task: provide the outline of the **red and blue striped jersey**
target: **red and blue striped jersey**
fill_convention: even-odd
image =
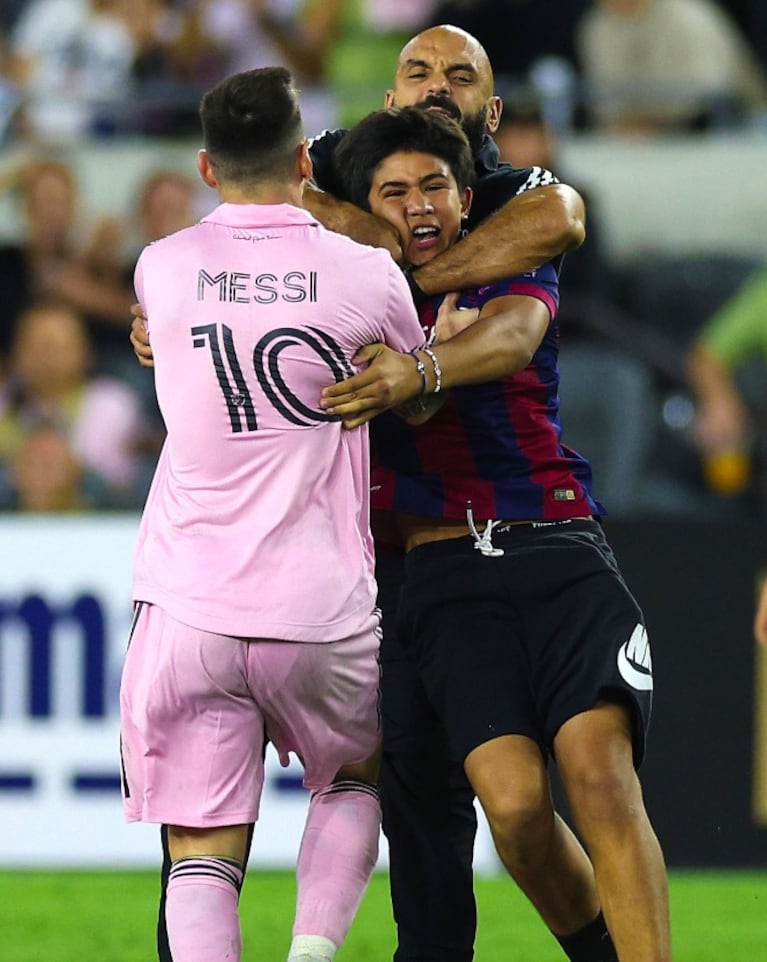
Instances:
[[[550,263],[536,271],[463,293],[458,306],[480,308],[492,298],[519,293],[543,300],[553,316],[544,337],[530,364],[517,374],[488,383],[454,388],[440,411],[423,426],[411,427],[393,413],[384,414],[370,422],[374,456],[372,506],[377,509],[456,520],[465,519],[469,503],[475,519],[560,519],[605,513],[604,508],[591,494],[591,467],[584,457],[561,443],[558,386],[558,281],[555,267]],[[421,321],[428,338],[442,297],[429,300],[421,310]]]

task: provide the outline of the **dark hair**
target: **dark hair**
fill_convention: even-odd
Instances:
[[[302,122],[297,95],[290,72],[282,67],[267,67],[238,73],[222,81],[203,96],[199,110],[205,145],[212,167],[221,180],[249,183],[263,179],[281,179],[289,176],[293,168],[295,148],[303,138]]]
[[[398,151],[426,153],[437,157],[448,165],[461,191],[474,183],[474,163],[470,144],[463,130],[452,120],[440,114],[428,112],[416,107],[384,109],[371,113],[346,133],[334,152],[334,163],[337,176],[343,186],[345,196],[354,204],[364,209],[369,209],[368,195],[375,170],[389,156]]]

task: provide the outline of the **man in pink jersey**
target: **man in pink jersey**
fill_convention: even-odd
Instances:
[[[238,900],[250,824],[257,819],[267,738],[283,759],[292,751],[301,759],[312,794],[297,865],[298,897],[289,962],[330,960],[347,932],[376,862],[380,822],[376,781],[378,744],[378,623],[370,530],[367,431],[347,431],[317,404],[323,383],[353,374],[350,358],[365,344],[377,339],[406,352],[424,341],[406,282],[388,254],[324,230],[299,204],[311,168],[295,90],[286,69],[266,68],[232,76],[204,96],[200,109],[205,145],[197,163],[203,181],[217,190],[222,204],[199,223],[145,248],[136,267],[136,292],[151,322],[157,397],[168,433],[141,521],[134,566],[135,615],[121,686],[122,751],[126,818],[167,824],[172,862],[165,916],[174,962],[211,962],[240,959]]]

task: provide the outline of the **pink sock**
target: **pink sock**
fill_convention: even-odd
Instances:
[[[363,782],[346,780],[337,782],[312,796],[297,862],[297,904],[293,935],[325,936],[339,947],[347,934],[377,862],[381,817],[380,804],[376,787]]]
[[[177,860],[171,867],[167,889],[166,916],[169,943],[174,962],[239,962],[241,955],[241,937],[238,913],[238,901],[243,872],[239,865],[230,860],[208,856],[198,856]]]

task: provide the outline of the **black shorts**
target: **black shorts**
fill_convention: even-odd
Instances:
[[[545,752],[552,752],[555,734],[566,720],[594,706],[602,698],[623,700],[632,714],[634,762],[637,767],[643,758],[652,702],[652,676],[650,651],[641,611],[622,578],[599,522],[587,520],[503,526],[493,533],[493,546],[503,549],[503,556],[486,557],[476,549],[472,536],[428,543],[411,550],[406,559],[406,576],[398,607],[398,636],[413,659],[429,701],[446,730],[450,755],[461,760],[478,745],[503,734],[523,734],[535,740]]]

